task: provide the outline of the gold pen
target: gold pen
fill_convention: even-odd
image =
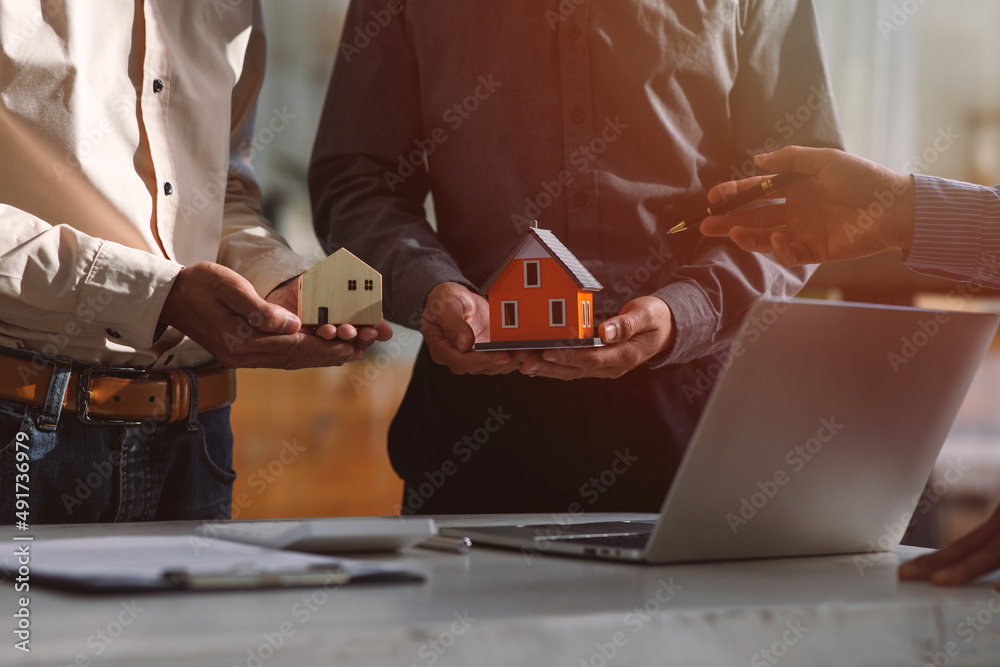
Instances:
[[[723,215],[733,212],[737,209],[758,200],[794,183],[807,177],[806,174],[795,172],[785,172],[766,179],[756,186],[734,196],[719,204],[709,208],[688,220],[681,222],[670,229],[668,234],[673,234],[685,231],[696,226],[705,218],[717,215]]]

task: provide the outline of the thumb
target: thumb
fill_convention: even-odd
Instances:
[[[467,352],[471,350],[475,342],[475,333],[465,317],[465,305],[458,299],[448,300],[436,319],[438,324],[441,328],[447,341],[461,352]]]
[[[839,151],[832,149],[815,148],[796,146],[789,146],[772,153],[756,155],[755,164],[760,168],[773,173],[793,171],[813,176],[819,173]]]
[[[297,316],[284,308],[266,301],[259,296],[248,281],[237,275],[238,280],[234,280],[227,285],[230,289],[220,290],[220,298],[227,307],[250,324],[254,328],[264,333],[279,334],[294,334],[301,328],[301,322]]]
[[[634,311],[630,312],[623,312],[619,315],[609,319],[602,324],[599,331],[599,335],[604,342],[608,344],[618,342],[623,342],[631,338],[645,329],[645,321],[641,314],[642,311]]]

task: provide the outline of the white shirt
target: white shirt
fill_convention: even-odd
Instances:
[[[265,48],[258,0],[100,0],[0,0],[0,243],[0,346],[20,347],[111,366],[187,366],[209,358],[208,353],[174,329],[153,341],[160,311],[178,270],[199,261],[215,261],[247,277],[262,297],[282,281],[305,270],[310,264],[293,253],[260,213],[259,189],[250,162],[255,103],[264,75]]]

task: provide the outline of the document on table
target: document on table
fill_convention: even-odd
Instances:
[[[24,576],[26,567],[32,583],[82,592],[114,592],[148,590],[211,590],[300,586],[336,586],[353,583],[395,583],[423,581],[423,576],[393,564],[299,553],[199,536],[109,536],[88,538],[42,539],[19,542],[14,553],[5,554],[0,565],[0,573],[11,579]]]

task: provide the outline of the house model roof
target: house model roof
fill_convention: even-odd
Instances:
[[[596,292],[602,290],[603,286],[550,230],[529,228],[524,233],[505,258],[488,278],[481,288],[481,292],[486,293],[494,282],[508,265],[518,254],[525,245],[533,240],[553,258],[567,274],[571,276],[580,289]]]

